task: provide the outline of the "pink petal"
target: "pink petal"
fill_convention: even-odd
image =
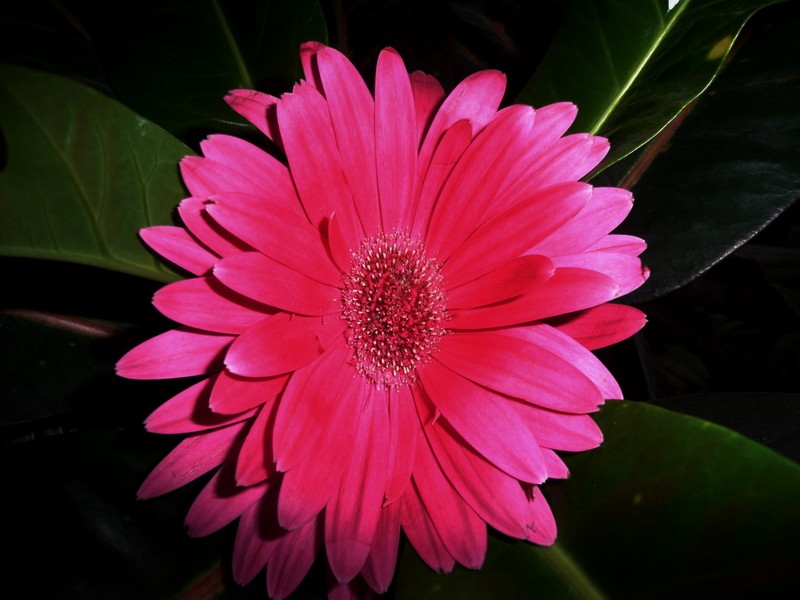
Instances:
[[[329,500],[325,513],[325,540],[329,566],[339,582],[348,582],[358,574],[367,558],[376,532],[385,488],[389,473],[389,448],[385,445],[389,432],[389,414],[383,394],[371,387],[360,415],[349,465],[345,469],[341,479],[339,491]]]
[[[598,387],[604,399],[622,399],[622,392],[613,376],[597,357],[576,341],[557,330],[545,324],[511,328],[503,330],[503,335],[514,336],[546,349],[562,358],[586,375]]]
[[[447,304],[449,309],[460,308],[471,308],[508,300],[531,290],[534,286],[547,280],[553,275],[555,269],[550,259],[542,256],[523,256],[512,260],[494,270],[471,281],[447,290]]]
[[[213,332],[234,334],[239,333],[254,325],[268,316],[257,303],[245,298],[234,298],[233,294],[212,277],[182,280],[168,285],[162,288],[154,295],[153,302],[157,309],[165,316],[184,325]]]
[[[468,120],[462,120],[455,123],[443,133],[430,161],[430,165],[425,174],[419,185],[421,189],[413,213],[413,220],[410,234],[421,236],[427,231],[432,210],[444,184],[472,139],[472,128]]]
[[[496,215],[477,228],[468,239],[454,250],[443,266],[442,272],[449,286],[455,286],[489,272],[517,257],[541,239],[567,222],[581,210],[591,194],[591,185],[570,181],[544,190]]]
[[[324,349],[320,340],[321,320],[280,313],[263,320],[243,333],[235,340],[225,358],[225,366],[234,374],[245,377],[268,377],[288,373],[304,366],[322,354]]]
[[[447,326],[452,329],[468,329],[493,328],[524,323],[586,309],[606,302],[616,297],[619,287],[613,280],[606,276],[595,272],[582,269],[564,268],[557,270],[552,277],[532,291],[506,303],[453,312]]]
[[[546,480],[546,469],[537,440],[520,422],[509,401],[470,382],[435,360],[417,370],[424,390],[436,407],[459,434],[476,450],[497,467],[520,480],[538,483]]]
[[[201,537],[216,532],[237,518],[247,509],[263,497],[267,489],[266,482],[256,486],[246,488],[237,486],[226,469],[220,469],[202,490],[193,503],[186,517],[185,522],[188,528],[188,534],[192,537]]]
[[[354,200],[344,173],[341,156],[329,121],[314,108],[313,104],[300,95],[292,94],[283,96],[278,107],[278,118],[283,135],[287,157],[294,182],[304,207],[313,225],[318,225],[334,213],[338,215],[345,238],[354,246],[361,240],[362,231],[354,207]]]
[[[226,414],[235,414],[261,405],[274,399],[283,389],[289,377],[285,375],[266,378],[245,378],[237,376],[226,370],[220,373],[212,391],[209,406],[215,413]]]
[[[454,568],[455,560],[442,542],[420,497],[416,485],[411,485],[402,497],[401,516],[402,527],[409,541],[422,560],[437,572],[448,573]]]
[[[486,524],[464,501],[453,488],[440,469],[432,453],[427,441],[423,436],[419,436],[413,479],[419,495],[432,522],[444,545],[457,562],[469,568],[477,569],[481,566],[485,557],[487,540]]]
[[[446,422],[439,421],[435,424],[426,424],[425,429],[426,435],[435,456],[445,475],[459,494],[480,517],[497,530],[507,535],[522,539],[526,538],[526,528],[528,505],[527,499],[518,481],[501,471],[474,452]]]
[[[379,196],[383,231],[393,231],[406,223],[410,212],[415,183],[417,149],[416,118],[413,92],[405,66],[399,55],[393,49],[386,49],[379,55],[375,86],[375,147]]]
[[[217,370],[221,367],[224,351],[233,339],[233,336],[208,334],[182,330],[171,330],[144,342],[131,350],[117,362],[116,371],[119,376],[134,379],[168,379],[205,374]]]
[[[237,89],[229,92],[224,98],[230,107],[256,127],[282,149],[282,142],[277,122],[276,104],[278,98],[258,91],[243,89]]]
[[[505,75],[498,71],[487,70],[472,74],[457,85],[444,101],[436,113],[424,139],[419,154],[418,167],[421,177],[427,172],[434,151],[443,133],[459,120],[467,119],[471,122],[473,132],[479,132],[495,115],[498,107],[505,91],[506,81]]]
[[[222,464],[234,445],[239,436],[249,423],[241,422],[229,426],[187,437],[155,467],[140,487],[137,495],[138,499],[149,499],[169,492],[181,487]]]
[[[341,275],[328,258],[319,231],[312,227],[299,208],[283,206],[277,203],[257,202],[258,198],[239,195],[230,195],[226,194],[221,196],[221,204],[208,206],[207,211],[217,223],[262,253],[293,269],[327,285],[338,285],[341,280]],[[233,202],[226,204],[225,199],[233,197]]]
[[[569,469],[560,457],[552,450],[544,447],[542,450],[547,466],[548,474],[548,478],[564,479],[569,478],[570,474]]]
[[[424,138],[434,116],[436,110],[444,98],[445,93],[440,83],[431,75],[418,71],[413,71],[409,77],[413,92],[416,116],[418,145]]]
[[[211,390],[216,380],[215,376],[197,383],[178,394],[160,406],[145,419],[145,427],[149,432],[165,434],[188,433],[198,432],[219,427],[248,419],[254,415],[254,411],[247,411],[232,415],[222,415],[212,412],[208,406]]]
[[[348,463],[355,443],[356,420],[353,416],[359,413],[365,391],[363,381],[356,377],[347,363],[351,354],[351,350],[341,343],[326,352],[323,357],[293,375],[281,399],[276,420],[273,445],[278,470],[285,473],[279,499],[278,518],[281,525],[288,529],[296,528],[319,513],[339,486],[341,475]]]
[[[318,520],[312,520],[299,528],[288,532],[276,542],[275,547],[267,567],[267,590],[270,597],[274,600],[282,600],[292,593],[306,575],[322,545],[321,524]]]
[[[391,584],[394,575],[397,559],[400,540],[401,514],[402,502],[395,502],[384,507],[380,511],[378,523],[373,540],[371,550],[362,570],[362,574],[369,586],[379,594],[386,592]]]
[[[314,41],[302,43],[300,50],[300,57],[305,80],[311,84],[319,91],[323,91],[322,84],[320,80],[319,71],[316,58],[317,54],[325,45]]]
[[[339,293],[335,288],[321,283],[268,257],[256,252],[238,254],[227,257],[218,262],[213,271],[214,276],[232,290],[259,302],[284,310],[305,315],[324,315],[338,312],[339,308],[337,301]]]
[[[563,333],[573,338],[590,350],[608,346],[628,338],[641,329],[646,322],[646,316],[638,309],[624,305],[606,304],[564,317],[554,319],[550,324]]]
[[[537,407],[531,404],[515,403],[513,407],[536,438],[543,448],[576,452],[592,449],[599,446],[603,438],[602,433],[599,428],[588,415],[580,415],[560,413]]]
[[[371,236],[380,231],[380,214],[377,201],[378,197],[375,157],[374,103],[369,90],[355,67],[340,52],[325,46],[316,55],[317,62],[325,96],[328,102],[335,136],[346,178],[351,189],[357,212],[366,235]]]
[[[205,246],[219,256],[225,256],[253,249],[248,245],[221,228],[211,221],[206,213],[206,207],[208,200],[194,197],[190,197],[182,201],[178,207],[178,212],[186,228]]]
[[[348,273],[353,265],[353,252],[358,248],[354,244],[359,240],[348,240],[341,226],[339,217],[334,213],[328,221],[328,246],[331,257],[342,273]]]
[[[260,484],[275,473],[274,460],[272,448],[272,435],[277,405],[273,402],[267,402],[261,408],[244,440],[236,461],[235,476],[235,481],[237,485],[242,487]]]
[[[202,275],[210,271],[218,257],[203,247],[183,228],[170,226],[155,226],[140,230],[139,234],[144,242],[158,254],[178,266],[195,275]]]
[[[436,359],[459,375],[489,389],[544,407],[571,413],[583,413],[595,411],[604,400],[598,389],[590,379],[566,360],[542,347],[517,338],[495,333],[474,332],[447,336],[439,342]]]
[[[633,256],[639,256],[647,247],[645,242],[639,238],[632,236],[615,234],[606,236],[597,241],[587,248],[588,251],[603,250],[626,254]]]
[[[404,386],[387,391],[389,411],[389,428],[390,474],[385,493],[385,504],[393,503],[401,497],[409,483],[415,459],[416,442],[419,426],[412,396],[408,387]]]
[[[547,546],[551,545],[555,542],[557,533],[556,523],[552,512],[547,502],[538,487],[534,487],[534,494],[533,498],[530,502],[530,512],[533,529],[528,536],[528,540],[536,544]]]
[[[264,187],[236,169],[230,166],[211,159],[194,156],[188,156],[181,161],[180,168],[183,181],[194,197],[207,198],[222,192],[237,192],[258,195],[264,192]]]
[[[618,296],[624,295],[641,286],[647,279],[639,257],[626,254],[603,251],[596,251],[564,256],[554,257],[553,261],[556,267],[573,267],[596,271],[604,274],[613,279],[619,286]]]
[[[275,551],[277,539],[286,533],[275,523],[274,516],[277,497],[277,485],[269,483],[262,499],[253,504],[244,511],[240,518],[237,530],[233,552],[232,571],[234,580],[241,585],[249,583],[265,565]]]

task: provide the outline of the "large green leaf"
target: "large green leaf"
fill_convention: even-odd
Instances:
[[[162,265],[144,248],[136,233],[143,226],[170,223],[173,208],[185,194],[178,173],[178,160],[192,152],[172,136],[118,103],[91,89],[67,79],[18,67],[4,66],[0,68],[0,128],[5,142],[6,162],[0,175],[0,254],[70,261],[165,281],[176,276]]]
[[[568,458],[572,479],[544,485],[544,494],[549,498],[559,525],[559,539],[553,548],[536,547],[527,543],[492,540],[484,568],[478,573],[459,568],[450,576],[438,576],[420,562],[413,550],[405,553],[399,572],[398,597],[431,600],[441,598],[563,598],[567,599],[711,597],[746,597],[756,591],[768,597],[780,597],[797,586],[800,575],[800,503],[800,466],[768,449],[719,426],[638,402],[609,403],[597,417],[607,439],[599,449]]]
[[[794,2],[771,9],[733,60],[726,68],[707,95],[701,99],[633,188],[636,204],[622,231],[642,236],[649,244],[643,259],[652,271],[651,280],[629,297],[632,302],[659,296],[684,285],[754,236],[800,196],[800,78],[796,58],[800,53],[800,4]]]
[[[777,0],[636,0],[571,0],[561,28],[549,51],[518,99],[537,106],[558,101],[572,101],[579,107],[579,115],[572,129],[605,136],[611,139],[611,151],[604,164],[609,164],[627,155],[651,139],[691,101],[703,91],[717,72],[746,19],[759,8],[772,4]]]
[[[276,93],[288,92],[300,75],[299,45],[310,40],[327,42],[327,32],[322,12],[316,0],[163,0],[144,11],[136,0],[102,3],[86,2],[79,12],[87,24],[115,91],[125,104],[183,139],[194,134],[203,134],[213,131],[244,131],[246,122],[224,104],[223,97],[229,90],[237,88],[260,89]]]

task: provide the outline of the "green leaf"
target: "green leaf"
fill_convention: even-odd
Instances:
[[[559,101],[572,101],[580,108],[573,131],[584,131],[609,137],[612,150],[603,164],[607,166],[627,155],[650,140],[690,102],[700,94],[714,77],[747,18],[761,7],[773,4],[777,0],[680,0],[672,4],[665,0],[571,0],[563,24],[550,50],[519,97],[520,101],[537,106]]]
[[[754,592],[770,597],[788,597],[799,582],[800,547],[796,544],[800,530],[800,466],[768,449],[717,425],[631,401],[606,405],[596,417],[606,437],[601,448],[567,458],[573,476],[569,480],[545,484],[543,488],[559,523],[559,539],[552,549],[492,538],[484,569],[476,572],[458,568],[450,576],[437,576],[409,550],[402,559],[397,587],[398,597],[431,600],[442,598],[531,598],[600,599],[702,597],[745,597]]]
[[[299,45],[310,40],[327,42],[327,31],[322,12],[316,0],[163,0],[144,12],[137,0],[101,3],[89,2],[82,14],[89,27],[114,89],[124,103],[145,117],[159,124],[180,138],[212,131],[243,132],[250,126],[224,103],[223,97],[229,90],[238,88],[257,89],[277,93],[288,92],[300,75]]]
[[[633,302],[654,298],[683,286],[750,239],[797,199],[800,194],[800,80],[796,58],[800,53],[800,40],[796,34],[800,25],[800,6],[794,2],[766,11],[748,41],[720,76],[708,94],[699,101],[633,188],[636,204],[621,230],[644,238],[649,246],[642,258],[652,271],[649,281],[627,299]],[[632,172],[642,169],[636,164]]]
[[[168,134],[115,101],[91,89],[67,79],[18,67],[2,66],[0,70],[0,127],[6,146],[6,163],[0,175],[0,255],[71,261],[164,281],[174,279],[175,275],[146,250],[135,233],[143,226],[170,223],[173,209],[185,194],[179,178],[178,161],[192,151]]]

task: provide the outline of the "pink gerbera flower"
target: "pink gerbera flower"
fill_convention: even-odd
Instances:
[[[566,478],[569,472],[555,450],[580,451],[596,447],[603,437],[589,415],[605,400],[622,397],[615,380],[590,351],[631,336],[645,321],[637,309],[606,303],[639,286],[647,276],[638,257],[646,245],[638,238],[609,234],[632,208],[630,192],[578,182],[606,155],[607,140],[584,134],[564,136],[577,111],[568,102],[536,109],[517,105],[498,110],[506,82],[501,72],[484,71],[467,78],[447,97],[434,77],[407,72],[399,55],[389,48],[378,59],[374,98],[355,69],[341,53],[319,44],[307,44],[300,50],[306,78],[280,99],[254,91],[234,90],[226,101],[285,151],[286,163],[235,137],[216,135],[202,142],[203,157],[187,157],[180,166],[191,196],[178,206],[185,227],[148,227],[141,236],[155,251],[196,276],[161,288],[153,300],[159,311],[182,325],[136,347],[117,363],[120,376],[142,379],[205,377],[158,408],[145,422],[149,431],[187,435],[143,482],[140,498],[158,496],[214,471],[186,516],[190,536],[204,536],[239,518],[233,560],[235,580],[248,583],[266,565],[268,593],[281,599],[293,591],[323,548],[339,594],[364,584],[383,593],[392,581],[401,532],[431,568],[447,572],[457,563],[477,569],[485,557],[488,525],[508,536],[551,545],[557,534],[553,516],[538,486],[549,477]]]

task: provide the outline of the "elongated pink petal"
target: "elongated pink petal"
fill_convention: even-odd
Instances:
[[[312,41],[301,44],[300,51],[300,58],[305,80],[321,92],[323,91],[322,84],[320,80],[319,71],[316,58],[317,53],[325,46],[321,43]]]
[[[416,443],[419,427],[413,399],[407,385],[387,391],[389,406],[389,419],[390,473],[385,493],[385,504],[394,503],[399,499],[406,489],[409,483],[415,459]]]
[[[547,546],[551,545],[556,541],[557,530],[555,520],[552,512],[539,487],[535,486],[533,498],[530,502],[530,514],[533,527],[527,539],[534,543]]]
[[[598,387],[604,399],[622,399],[622,394],[620,388],[613,376],[597,357],[572,338],[545,324],[534,325],[504,329],[502,335],[514,336],[546,349],[564,359],[586,375]]]
[[[276,473],[272,445],[272,435],[276,410],[276,403],[271,401],[264,404],[261,408],[243,442],[236,461],[235,472],[235,481],[238,486],[246,487],[260,484]]]
[[[221,428],[187,437],[155,467],[140,487],[137,496],[141,499],[152,498],[172,491],[194,480],[222,463],[230,452],[236,440],[247,426],[246,421]]]
[[[587,269],[602,273],[613,279],[619,286],[618,296],[622,296],[641,286],[647,279],[646,271],[642,266],[638,257],[625,254],[606,251],[596,251],[556,257],[552,260],[556,267],[571,267]]]
[[[246,298],[237,296],[211,277],[204,277],[179,281],[161,288],[154,296],[153,303],[160,312],[169,318],[189,327],[220,333],[236,334],[246,330],[268,316],[265,306],[261,306]]]
[[[582,209],[591,194],[591,187],[587,184],[572,182],[558,185],[542,191],[492,218],[475,230],[466,241],[455,249],[444,265],[442,272],[451,287],[489,272],[521,254],[541,239],[567,222]],[[497,244],[497,240],[503,240],[503,244]]]
[[[358,574],[367,558],[377,529],[386,484],[389,474],[389,449],[384,445],[389,433],[389,414],[383,394],[373,388],[367,394],[359,420],[349,466],[345,468],[338,491],[328,503],[325,513],[325,540],[329,566],[339,582],[348,582]]]
[[[369,555],[362,570],[362,575],[372,589],[380,594],[385,593],[388,589],[394,575],[397,559],[401,526],[401,512],[402,502],[395,502],[381,508],[377,526]]]
[[[415,236],[421,236],[427,231],[433,206],[450,174],[472,139],[472,126],[468,120],[460,120],[455,123],[442,134],[440,142],[436,146],[428,168],[419,184],[420,190],[413,212],[413,219],[411,227],[411,234]]]
[[[225,364],[231,373],[245,377],[268,377],[288,373],[304,366],[322,354],[324,350],[320,338],[321,325],[319,319],[308,318],[279,313],[263,320],[240,335],[233,343],[225,358]]]
[[[317,554],[322,547],[321,522],[313,520],[295,530],[288,532],[276,542],[275,547],[267,567],[267,589],[269,596],[275,600],[282,600],[294,591],[311,567]]]
[[[633,256],[639,256],[646,248],[646,243],[639,238],[633,236],[613,234],[604,237],[594,243],[585,250],[591,251],[602,250],[626,254]]]
[[[145,421],[145,427],[149,432],[165,434],[188,433],[194,433],[216,428],[248,419],[254,415],[254,410],[249,410],[231,415],[223,415],[212,412],[208,406],[211,390],[216,381],[217,377],[212,377],[194,384],[167,401],[150,414]]]
[[[402,528],[411,544],[424,562],[433,569],[441,573],[449,573],[455,565],[455,560],[443,543],[419,495],[416,485],[411,485],[402,497],[401,516]]]
[[[590,350],[605,347],[626,339],[641,329],[646,321],[646,316],[639,310],[629,306],[613,304],[607,304],[553,320],[550,324],[563,333],[573,338]]]
[[[513,537],[522,538],[526,537],[526,529],[528,502],[518,481],[495,467],[473,451],[460,436],[453,431],[448,424],[440,422],[425,425],[425,433],[438,462],[447,478],[459,494],[480,517],[497,530]]]
[[[209,206],[207,211],[215,221],[257,250],[281,263],[322,283],[335,286],[340,283],[341,275],[328,258],[319,231],[311,226],[299,209],[299,205],[294,209],[277,204],[259,203],[252,202],[250,207],[244,208],[246,195],[235,195],[232,203],[224,203],[232,195],[224,195],[221,204]]]
[[[603,438],[602,433],[590,416],[561,413],[534,406],[530,404],[517,403],[512,407],[536,437],[542,447],[556,450],[575,451],[585,451],[599,446]]]
[[[238,524],[233,552],[232,571],[233,577],[236,582],[242,585],[249,583],[263,568],[274,552],[276,547],[276,540],[286,533],[278,526],[273,516],[276,507],[278,483],[270,482],[267,486],[265,495],[245,510],[242,514]]]
[[[423,140],[430,125],[436,110],[446,95],[441,85],[435,77],[420,71],[414,71],[409,76],[413,92],[415,107],[417,127],[417,146]]]
[[[231,108],[251,123],[282,149],[283,146],[277,122],[276,106],[277,100],[274,96],[253,90],[239,89],[229,91],[224,99]]]
[[[447,326],[452,329],[470,329],[493,328],[524,323],[586,309],[606,302],[616,297],[619,288],[615,282],[607,276],[589,270],[570,268],[557,269],[552,277],[532,291],[506,303],[453,312]]]
[[[346,178],[352,193],[358,215],[365,232],[369,236],[380,232],[380,217],[375,158],[374,102],[368,88],[355,68],[340,52],[325,46],[315,55],[325,96],[329,105],[332,123]]]
[[[237,486],[228,472],[223,468],[217,472],[199,494],[193,503],[186,517],[185,522],[188,528],[188,534],[193,537],[200,537],[214,533],[237,518],[247,509],[263,497],[267,489],[266,483],[246,488]]]
[[[183,222],[192,234],[206,247],[220,257],[253,249],[246,244],[228,232],[216,226],[206,213],[206,207],[208,200],[195,197],[191,197],[182,201],[178,207],[178,212]]]
[[[495,333],[472,332],[449,336],[441,340],[435,359],[467,379],[501,393],[541,406],[564,412],[577,413],[594,412],[603,401],[603,397],[595,384],[571,363],[542,347],[517,338]]]
[[[536,285],[549,279],[555,273],[555,267],[550,259],[542,256],[523,256],[512,260],[496,269],[451,289],[447,290],[447,300],[448,308],[470,308],[482,306],[511,299],[529,291]]]
[[[469,568],[475,569],[480,567],[485,557],[487,540],[486,524],[464,501],[453,488],[438,466],[425,437],[419,435],[413,479],[423,504],[443,544],[456,561]]]
[[[394,231],[406,223],[412,208],[412,198],[415,186],[417,148],[418,138],[415,131],[416,117],[413,93],[408,74],[401,58],[394,50],[388,49],[381,52],[378,61],[375,88],[375,151],[376,155],[378,188],[383,231]]]
[[[262,186],[234,168],[215,160],[194,156],[187,156],[180,162],[181,175],[186,186],[194,197],[203,198],[209,198],[216,194],[224,192],[237,192],[258,195],[264,191]]]
[[[265,378],[248,378],[237,376],[225,370],[219,374],[211,394],[209,406],[215,413],[224,414],[237,414],[241,412],[261,405],[272,400],[282,391],[289,377],[285,375]]]
[[[195,275],[203,275],[209,272],[219,257],[202,246],[183,228],[168,226],[155,226],[140,230],[140,236],[146,244],[161,256],[183,269]]]
[[[482,455],[499,468],[520,480],[538,483],[546,479],[546,469],[537,440],[519,421],[509,401],[466,380],[438,362],[434,360],[418,370],[422,385],[435,406],[462,437]]]
[[[259,302],[288,311],[310,316],[331,314],[339,310],[337,303],[338,291],[333,287],[323,284],[260,253],[252,252],[238,254],[223,259],[215,265],[213,275],[232,290]],[[253,272],[260,275],[256,278],[252,277]]]
[[[224,352],[234,337],[225,335],[208,334],[182,330],[172,330],[144,342],[130,351],[117,362],[116,371],[119,376],[134,379],[166,379],[184,377],[204,374],[219,370]]]
[[[544,447],[542,450],[547,465],[548,475],[549,478],[564,479],[569,478],[570,472],[568,468],[561,458],[552,450]]]

